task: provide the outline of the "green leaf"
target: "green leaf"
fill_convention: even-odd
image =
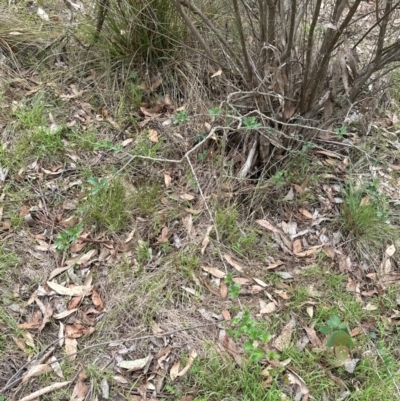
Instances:
[[[330,347],[335,347],[344,346],[348,348],[352,347],[353,346],[353,342],[349,334],[342,330],[337,330],[333,332],[332,332],[329,338],[328,337],[327,346]]]
[[[253,362],[258,362],[265,356],[265,352],[260,349],[254,349],[252,353],[251,352],[250,361]]]
[[[338,327],[341,322],[341,320],[338,316],[334,315],[327,321],[328,326],[334,328]]]
[[[349,349],[345,346],[338,346],[334,348],[334,350],[336,357],[339,361],[344,362],[349,358]]]
[[[319,329],[319,330],[321,333],[326,335],[331,333],[332,332],[332,328],[327,326],[321,326]]]
[[[252,342],[245,342],[243,346],[245,352],[249,354],[253,352],[255,348],[254,347]]]

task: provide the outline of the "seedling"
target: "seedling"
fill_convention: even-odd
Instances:
[[[337,134],[338,139],[342,139],[347,133],[347,127],[345,126],[341,126],[340,128],[336,128],[335,130],[336,136]]]
[[[81,223],[75,226],[70,228],[69,228],[62,232],[57,235],[54,242],[56,249],[62,251],[67,249],[71,246],[70,245],[77,241],[81,233],[83,227]]]
[[[284,170],[282,171],[277,171],[272,177],[273,181],[274,180],[277,187],[282,187],[284,183],[284,176],[286,175],[286,171]]]
[[[229,298],[234,299],[238,297],[240,293],[240,288],[241,288],[240,284],[234,282],[233,279],[232,274],[230,273],[228,273],[226,279],[225,277],[225,282],[228,286],[228,294]]]
[[[88,183],[92,186],[92,192],[91,192],[93,196],[97,195],[100,192],[108,187],[108,182],[106,178],[101,178],[100,181],[97,177],[93,177],[93,176],[88,179]]]
[[[215,107],[210,109],[209,108],[209,113],[212,118],[214,118],[219,115],[221,114],[221,109],[219,107]]]
[[[342,322],[338,316],[334,315],[326,322],[327,326],[321,326],[319,330],[322,334],[329,335],[327,342],[327,346],[333,348],[336,356],[339,361],[343,362],[347,360],[349,354],[349,350],[353,345],[353,341],[349,333],[346,323]]]
[[[190,119],[188,115],[186,110],[180,110],[182,111],[178,111],[173,122],[175,125],[178,124],[190,121]]]
[[[243,117],[243,123],[245,128],[248,129],[256,129],[260,127],[262,125],[257,121],[256,117]]]
[[[256,363],[262,359],[265,355],[265,352],[257,347],[268,343],[270,339],[270,335],[265,330],[265,328],[250,315],[249,311],[245,311],[242,317],[232,319],[231,323],[233,328],[228,330],[228,333],[236,340],[240,337],[244,336],[247,337],[247,341],[243,345],[245,353],[249,355],[249,363]]]

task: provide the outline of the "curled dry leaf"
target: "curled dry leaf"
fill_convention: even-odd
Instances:
[[[289,347],[290,345],[292,334],[295,327],[295,322],[293,318],[285,325],[280,335],[275,339],[274,346],[281,352],[285,349]]]
[[[23,377],[22,379],[22,383],[24,383],[33,377],[35,377],[49,372],[53,369],[47,364],[37,364],[39,365],[32,366],[26,373]]]
[[[238,271],[242,273],[244,272],[243,267],[238,263],[234,260],[233,259],[230,255],[226,254],[223,255],[227,262],[234,268]]]
[[[150,140],[151,141],[155,143],[159,142],[158,141],[158,133],[157,131],[153,129],[149,129],[148,132],[148,136]]]
[[[180,367],[180,361],[178,361],[171,367],[170,372],[170,377],[172,381],[175,380],[178,376],[179,371]]]
[[[49,386],[45,387],[26,396],[20,399],[19,401],[30,401],[38,399],[43,395],[48,393],[66,386],[70,384],[71,382],[72,381],[67,381],[65,382],[55,383]]]
[[[222,73],[222,69],[219,69],[218,71],[211,75],[211,78],[213,78],[221,75]]]
[[[103,301],[98,292],[94,289],[93,288],[92,295],[92,301],[95,306],[95,307],[97,311],[101,311],[104,309],[104,305]]]
[[[210,240],[209,235],[212,229],[213,229],[213,225],[211,225],[207,227],[206,232],[204,238],[202,242],[202,247],[201,252],[203,255],[206,248],[209,243]]]
[[[65,340],[65,345],[66,355],[70,358],[67,358],[71,361],[75,360],[76,359],[77,349],[77,339],[75,338],[66,337]]]
[[[228,295],[228,286],[224,283],[222,283],[220,287],[220,294],[222,299],[226,299]]]
[[[186,365],[177,375],[177,376],[181,377],[186,374],[191,367],[194,361],[197,356],[197,353],[195,349],[194,348],[191,352]]]
[[[76,286],[68,288],[61,285],[57,283],[50,281],[48,281],[47,284],[48,286],[59,294],[61,295],[74,296],[86,296],[90,294],[93,288],[93,286]]]
[[[172,180],[171,176],[167,173],[164,173],[164,182],[167,189],[170,185]]]
[[[220,278],[225,278],[226,276],[226,274],[222,271],[218,269],[211,267],[205,266],[201,266],[201,268],[205,271],[209,273],[215,277]]]
[[[260,314],[268,314],[274,312],[276,309],[276,304],[275,302],[271,302],[267,303],[263,300],[261,299],[259,300],[260,306]]]
[[[146,365],[150,358],[150,353],[147,357],[139,359],[126,361],[122,361],[118,363],[118,367],[125,369],[126,369],[130,372],[139,370],[143,369]]]

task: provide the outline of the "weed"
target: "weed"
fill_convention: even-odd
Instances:
[[[184,123],[190,121],[190,119],[188,115],[186,110],[180,110],[182,111],[178,111],[173,121],[174,125]]]
[[[98,230],[107,229],[113,231],[119,231],[130,224],[133,204],[133,199],[126,196],[126,190],[122,178],[117,177],[108,182],[106,178],[98,179],[92,176],[89,181],[92,187],[90,195],[81,209],[85,222],[90,225],[94,225]]]
[[[388,242],[392,243],[396,241],[400,233],[399,229],[387,223],[388,210],[384,208],[382,199],[367,194],[365,187],[361,186],[357,189],[351,182],[343,192],[343,203],[341,209],[343,232],[356,242],[356,247],[360,252],[366,255],[371,255],[381,249]]]
[[[214,107],[214,108],[209,109],[209,114],[211,118],[215,119],[215,117],[221,114],[222,110],[218,107]]]
[[[69,228],[58,234],[55,239],[54,243],[57,249],[62,251],[67,249],[71,246],[70,245],[77,241],[81,233],[83,227],[81,223],[77,225]]]
[[[234,299],[239,297],[241,286],[240,284],[234,282],[233,279],[232,274],[230,273],[228,273],[226,277],[224,282],[228,285],[228,294],[229,298]]]
[[[151,261],[152,257],[152,250],[149,245],[148,241],[139,240],[136,249],[136,255],[137,261],[140,267],[142,267],[146,264]]]
[[[99,178],[91,176],[87,181],[91,186],[92,187],[92,191],[91,192],[92,196],[95,196],[102,191],[108,187],[108,180],[105,178],[104,177],[100,179]]]
[[[281,391],[277,389],[277,382],[272,382],[266,391],[262,384],[261,375],[262,367],[257,364],[251,364],[240,369],[230,360],[224,359],[213,350],[212,349],[202,358],[197,358],[189,372],[188,380],[191,387],[195,387],[198,392],[196,399],[198,401],[225,400],[260,401],[275,401],[282,400],[283,395]]]
[[[335,128],[335,132],[337,136],[338,139],[343,139],[344,137],[347,133],[347,128],[346,126],[342,126],[338,128]]]
[[[238,340],[239,338],[244,336],[247,340],[244,344],[244,351],[249,357],[249,363],[256,363],[262,359],[265,355],[265,352],[259,348],[259,345],[263,345],[268,343],[270,339],[270,335],[266,331],[265,326],[254,320],[248,311],[245,311],[241,317],[238,317],[231,320],[232,328],[228,329],[228,333],[232,336],[234,340]]]
[[[248,129],[256,129],[260,127],[261,125],[262,124],[257,121],[256,117],[252,116],[253,117],[243,117],[243,123],[245,128]]]
[[[335,354],[339,361],[345,361],[348,357],[349,349],[353,346],[353,342],[350,336],[348,328],[346,323],[342,322],[340,318],[336,315],[332,315],[325,325],[320,327],[320,332],[326,335],[329,335],[327,342],[327,346],[334,348]]]
[[[278,187],[282,187],[284,183],[284,179],[287,173],[285,170],[281,170],[283,171],[278,171],[271,177],[274,181],[276,186]]]

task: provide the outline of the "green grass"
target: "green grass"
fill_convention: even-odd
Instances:
[[[271,383],[267,390],[262,386],[263,376],[260,374],[263,368],[257,365],[246,366],[242,369],[238,368],[230,359],[222,359],[211,347],[207,354],[202,358],[196,359],[190,371],[188,385],[195,387],[198,391],[195,401],[218,401],[224,399],[234,399],[246,401],[278,401],[282,400],[282,392],[279,390],[276,382]]]
[[[343,203],[341,206],[341,218],[340,222],[342,231],[353,244],[355,249],[363,256],[368,256],[374,259],[374,254],[380,258],[385,246],[395,243],[400,238],[400,229],[396,226],[392,225],[387,222],[391,215],[384,196],[379,194],[375,185],[372,184],[356,187],[354,183],[350,182],[346,189],[343,190]]]
[[[94,227],[95,231],[107,230],[111,232],[118,232],[123,230],[129,228],[133,218],[132,213],[133,202],[132,195],[128,195],[124,181],[122,177],[117,177],[110,180],[106,178],[98,180],[101,184],[97,187],[92,186],[91,192],[83,202],[81,208],[83,214],[83,218],[86,225]]]

